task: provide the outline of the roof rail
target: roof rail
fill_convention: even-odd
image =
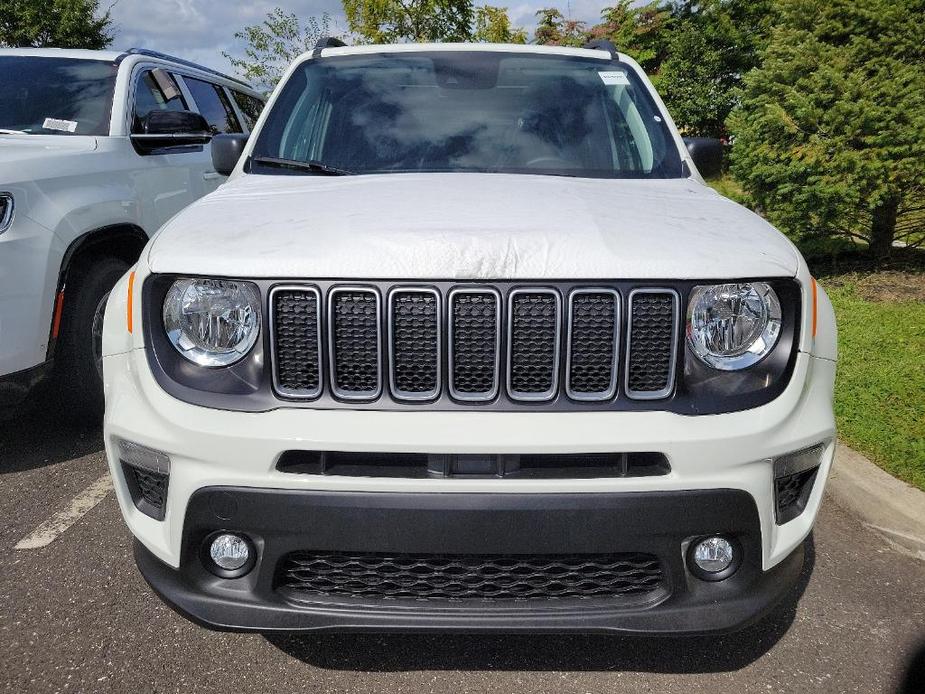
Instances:
[[[320,50],[326,48],[342,47],[346,46],[345,42],[337,38],[328,36],[323,36],[319,38],[314,47],[315,50]]]
[[[193,68],[218,76],[245,86],[249,89],[253,89],[248,83],[243,80],[193,62],[188,60],[164,53],[144,48],[130,48],[122,55],[139,55],[156,58]]]
[[[617,48],[610,40],[604,39],[595,39],[583,45],[582,48],[596,50],[602,50],[610,52],[612,59],[617,60],[619,52]]]

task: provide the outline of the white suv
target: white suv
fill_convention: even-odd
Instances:
[[[708,189],[663,105],[638,65],[606,44],[582,48],[453,44],[339,47],[326,42],[294,63],[277,89],[226,184],[167,223],[112,294],[104,323],[105,446],[122,511],[136,542],[136,561],[154,590],[193,621],[216,628],[256,630],[396,630],[693,632],[736,629],[766,613],[795,584],[832,460],[835,433],[832,407],[836,329],[831,305],[794,246],[763,219]],[[211,143],[218,169],[236,160],[242,137],[222,136]]]
[[[0,409],[17,404],[56,365],[71,414],[101,418],[103,402],[99,344],[105,297],[118,278],[133,264],[150,236],[174,214],[224,181],[212,165],[207,143],[213,133],[248,133],[263,106],[262,97],[244,83],[185,61],[146,50],[120,52],[45,49],[0,49]]]

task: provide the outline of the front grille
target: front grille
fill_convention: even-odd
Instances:
[[[281,560],[276,580],[277,589],[293,599],[309,600],[318,596],[339,596],[370,599],[461,600],[489,600],[613,599],[650,594],[662,588],[664,581],[662,566],[654,555],[641,553],[554,555],[466,555],[351,553],[312,551],[300,551],[288,555]]]
[[[678,314],[678,295],[672,291],[658,290],[634,290],[630,295],[629,325],[626,391],[629,396],[636,399],[651,399],[664,397],[672,391],[675,370]]]
[[[269,301],[269,326],[274,391],[284,398],[376,402],[384,392],[399,405],[467,406],[503,401],[523,407],[606,405],[610,401],[663,399],[673,396],[679,336],[680,297],[674,289],[561,286],[548,287],[496,286],[411,285],[380,282],[366,286],[331,284],[273,287]]]
[[[381,363],[381,326],[378,294],[374,289],[360,288],[337,288],[331,291],[329,325],[331,361],[331,378],[334,392],[339,397],[347,399],[364,399],[377,397],[381,389],[380,371]]]

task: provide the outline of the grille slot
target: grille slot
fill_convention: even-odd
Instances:
[[[449,304],[450,308],[449,337],[450,393],[453,398],[465,401],[486,401],[495,398],[499,389],[499,363],[501,324],[501,295],[493,289],[456,289],[450,292]]]
[[[430,400],[440,393],[441,376],[440,361],[441,356],[440,343],[440,295],[436,290],[427,288],[396,288],[391,291],[389,297],[389,369],[392,394],[398,399],[413,400]]]
[[[540,401],[551,399],[556,395],[558,387],[560,329],[560,297],[554,289],[530,289],[511,291],[509,302],[508,331],[508,391],[511,398],[517,400]]]
[[[166,510],[166,502],[169,480],[169,474],[148,470],[123,462],[122,465],[126,483],[135,506],[143,513],[159,521],[164,519]]]
[[[672,394],[674,383],[677,342],[678,307],[679,301],[677,293],[667,289],[638,289],[631,292],[629,298],[628,336],[627,343],[626,393],[630,398],[642,400],[663,398]]]
[[[291,397],[314,398],[321,394],[321,341],[320,294],[315,287],[277,287],[271,290],[270,298],[272,323],[270,332],[275,357],[273,363],[274,386],[279,393]]]
[[[381,326],[379,293],[374,289],[358,287],[336,287],[329,292],[329,334],[332,390],[335,396],[344,399],[375,399],[381,392]]]
[[[620,297],[616,291],[607,289],[580,289],[572,292],[569,298],[569,312],[566,369],[566,390],[569,397],[576,400],[608,400],[616,394],[617,382],[617,362],[619,338]]]
[[[315,596],[340,596],[371,599],[459,600],[492,600],[618,599],[650,594],[664,587],[663,571],[658,558],[651,554],[635,553],[555,555],[469,555],[348,553],[300,550],[281,559],[276,580],[277,589],[293,599],[311,600]]]

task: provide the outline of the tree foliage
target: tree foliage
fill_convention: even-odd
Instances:
[[[112,21],[109,9],[100,13],[98,0],[0,0],[0,46],[15,47],[49,47],[95,49],[107,48],[112,42]]]
[[[633,6],[632,0],[620,0],[616,5],[604,8],[601,13],[601,22],[593,26],[588,32],[587,39],[608,39],[621,51],[635,59],[646,72],[651,74],[657,71],[666,54],[668,31],[674,22],[670,10],[655,1],[643,6]]]
[[[506,8],[486,5],[476,8],[475,13],[475,25],[472,40],[480,42],[525,44],[527,40],[527,35],[525,30],[521,28],[512,28]]]
[[[586,24],[584,22],[568,19],[556,8],[546,8],[535,12],[538,22],[534,34],[534,40],[537,44],[567,46],[580,46],[587,42]]]
[[[244,57],[235,57],[223,51],[223,54],[239,74],[250,82],[271,89],[281,78],[289,64],[300,54],[311,49],[320,37],[329,35],[331,23],[327,14],[319,18],[309,17],[303,24],[295,13],[287,13],[278,7],[268,13],[262,23],[249,26],[234,34],[234,38],[246,42]]]
[[[741,105],[729,120],[734,139],[733,171],[772,221],[802,238],[838,234],[868,243],[872,253],[880,259],[888,254],[895,238],[921,244],[925,229],[925,0],[779,0],[780,15],[758,68],[746,76]]]
[[[408,40],[417,42],[464,41],[471,39],[474,16],[474,8],[471,0],[342,0],[349,30],[366,43],[392,43]]]

